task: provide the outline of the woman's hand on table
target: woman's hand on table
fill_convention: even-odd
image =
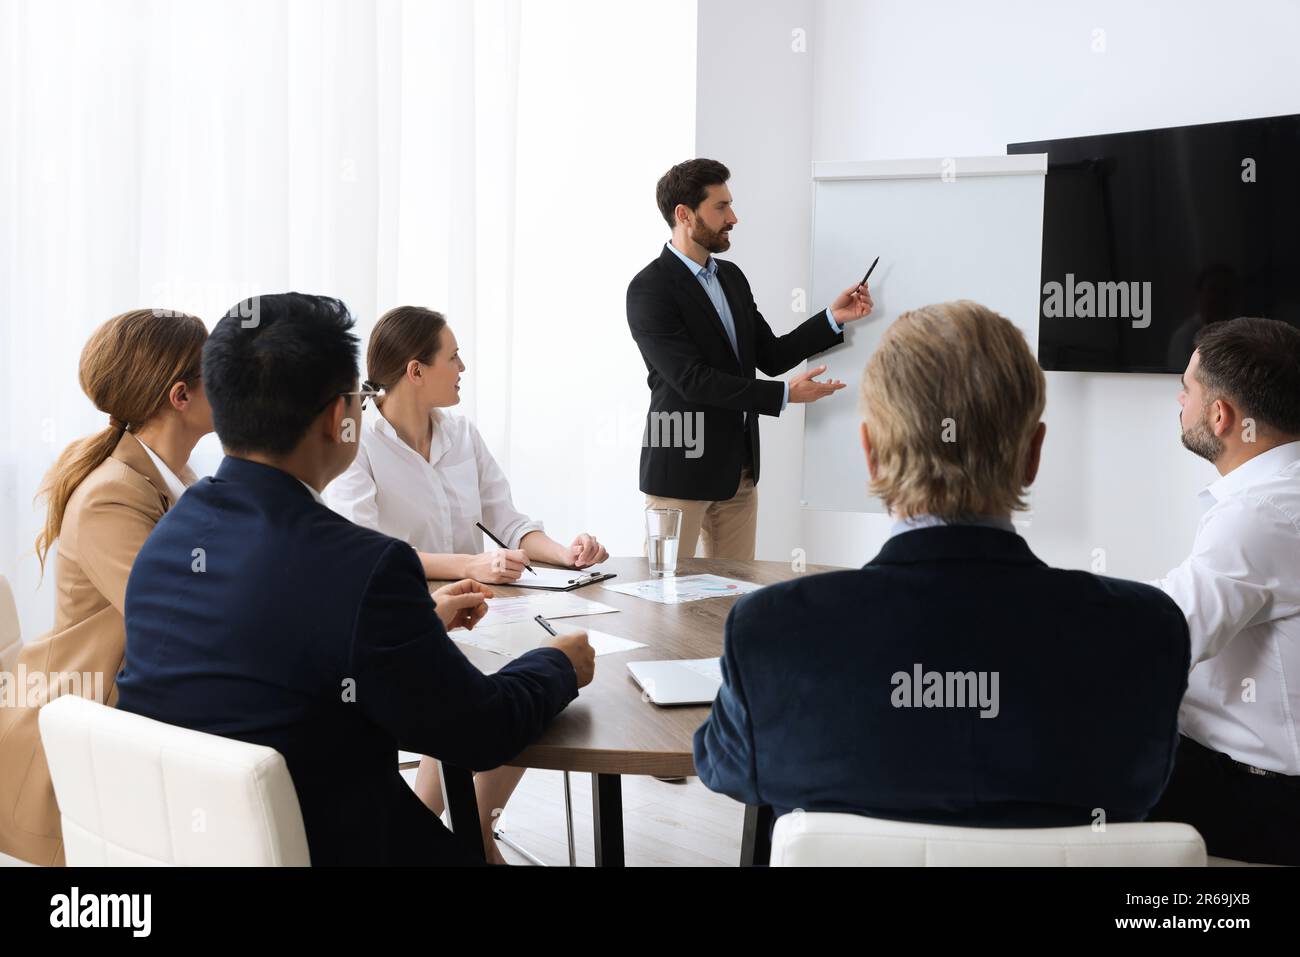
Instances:
[[[604,546],[600,544],[594,536],[587,533],[582,533],[576,537],[569,547],[566,564],[570,567],[580,569],[597,564],[608,559],[609,555]]]
[[[481,582],[507,584],[517,581],[523,572],[529,558],[523,549],[505,549],[497,548],[470,557],[465,566],[464,577]]]

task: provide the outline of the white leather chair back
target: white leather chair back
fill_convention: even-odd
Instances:
[[[175,727],[72,695],[63,695],[41,708],[40,730],[61,814],[66,861],[69,866],[308,866],[308,848],[299,803],[284,758],[272,748]]]
[[[796,811],[779,817],[774,828],[771,865],[778,866],[1207,866],[1206,848],[1200,834],[1190,825],[1164,822],[1108,824],[1103,831],[1088,826],[1021,829],[956,827],[902,822],[841,813]]]

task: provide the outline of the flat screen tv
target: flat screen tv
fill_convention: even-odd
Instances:
[[[1300,114],[1153,130],[1009,144],[1008,153],[1047,153],[1041,266],[1039,360],[1047,370],[1182,373],[1190,357],[1196,332],[1204,325],[1243,315],[1264,316],[1300,325]]]

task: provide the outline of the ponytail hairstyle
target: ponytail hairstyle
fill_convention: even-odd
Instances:
[[[177,382],[198,383],[201,373],[201,352],[208,333],[202,321],[194,316],[158,309],[141,309],[124,313],[105,322],[91,335],[80,356],[79,377],[81,388],[97,409],[109,415],[108,428],[73,442],[61,454],[46,475],[36,497],[48,500],[45,524],[34,545],[43,572],[48,553],[60,533],[67,504],[75,490],[88,475],[111,456],[124,432],[135,430],[166,407],[170,390]]]
[[[390,310],[380,317],[372,332],[367,351],[367,374],[366,387],[376,391],[390,391],[404,376],[409,362],[414,359],[426,364],[431,364],[439,350],[441,333],[447,324],[445,315],[419,306],[401,306]]]

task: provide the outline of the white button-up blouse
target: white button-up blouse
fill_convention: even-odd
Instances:
[[[517,548],[525,535],[544,526],[514,508],[508,481],[471,421],[466,417],[433,410],[434,425],[429,461],[405,443],[382,415],[375,415],[362,426],[358,455],[350,468],[325,489],[326,504],[350,520],[407,542],[418,551],[439,554],[478,554],[496,546],[474,526],[478,520],[511,548]]]

